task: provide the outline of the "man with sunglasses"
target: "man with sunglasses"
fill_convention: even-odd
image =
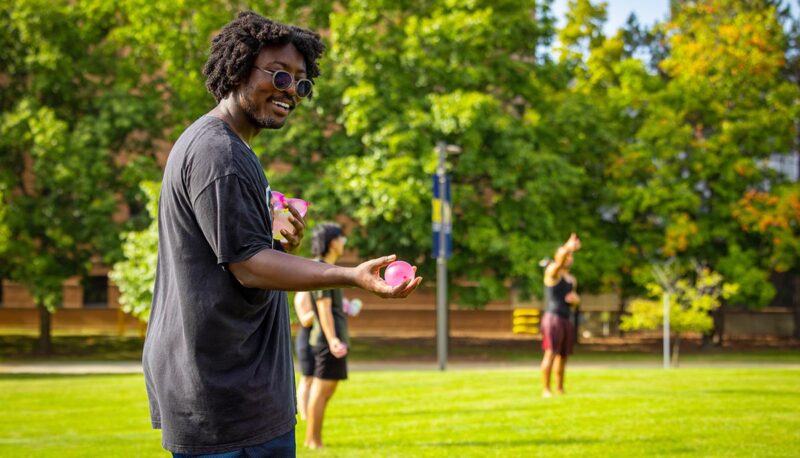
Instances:
[[[379,277],[379,269],[394,260],[394,255],[371,260],[351,269],[325,264],[287,254],[299,246],[306,225],[295,208],[291,208],[293,231],[282,231],[284,242],[272,241],[271,188],[257,157],[249,144],[262,129],[279,129],[304,98],[312,96],[313,78],[319,75],[317,61],[324,48],[317,33],[272,21],[248,11],[221,29],[213,41],[210,56],[203,70],[218,106],[189,126],[173,146],[165,169],[159,203],[159,252],[152,309],[143,354],[143,365],[153,427],[162,429],[162,445],[176,456],[295,456],[295,394],[287,297],[285,291],[325,290],[340,287],[360,287],[386,298],[405,298],[421,283],[419,277],[392,288]]]

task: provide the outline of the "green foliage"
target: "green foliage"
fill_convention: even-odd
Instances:
[[[0,7],[0,17],[7,19],[0,41],[4,66],[0,120],[0,191],[3,197],[3,225],[14,241],[3,249],[2,258],[7,277],[27,286],[37,303],[52,311],[61,303],[62,282],[69,277],[87,274],[94,261],[111,262],[120,256],[118,235],[125,225],[112,219],[122,205],[136,205],[141,196],[136,192],[139,178],[146,173],[148,142],[160,104],[154,92],[141,84],[146,76],[125,58],[113,33],[124,22],[112,5],[101,1],[59,2],[31,1],[5,3]],[[132,166],[145,167],[133,174],[126,171]]]
[[[732,301],[754,307],[765,306],[773,295],[768,274],[780,264],[784,269],[795,262],[796,231],[792,234],[786,205],[783,209],[781,247],[762,235],[741,228],[758,226],[756,212],[742,212],[741,202],[754,195],[773,196],[787,179],[766,165],[771,155],[787,153],[796,147],[799,87],[780,77],[788,51],[782,26],[775,8],[766,3],[717,0],[707,2],[682,2],[674,8],[672,20],[657,26],[668,47],[658,64],[664,78],[663,84],[647,83],[643,87],[651,87],[634,107],[641,121],[632,134],[612,155],[613,168],[609,169],[617,227],[625,230],[624,251],[634,254],[632,270],[655,259],[699,259],[742,287]]]
[[[573,209],[558,208],[562,202],[575,201],[586,180],[581,168],[564,160],[547,140],[547,125],[541,121],[555,102],[547,96],[554,90],[555,65],[537,57],[538,47],[554,36],[546,6],[517,1],[489,2],[401,2],[377,8],[371,2],[351,2],[345,10],[331,14],[333,80],[342,90],[339,120],[350,142],[348,155],[328,162],[327,169],[339,171],[341,175],[325,175],[317,195],[335,192],[337,210],[354,219],[360,229],[353,241],[363,256],[377,255],[389,251],[414,260],[424,276],[432,277],[435,265],[430,261],[431,179],[435,164],[434,146],[439,139],[460,145],[462,153],[448,159],[453,180],[455,253],[450,265],[455,277],[450,287],[460,304],[476,306],[508,294],[508,280],[524,292],[540,290],[541,274],[535,262],[552,251],[563,234],[574,228]],[[587,278],[588,284],[596,284],[595,278]]]
[[[313,99],[304,101],[283,130],[262,132],[254,142],[273,188],[311,200],[310,222],[338,217],[350,220],[352,246],[364,257],[394,253],[417,264],[422,275],[431,280],[435,269],[430,254],[431,184],[437,140],[459,145],[463,153],[447,158],[453,181],[454,247],[450,290],[458,304],[475,307],[508,295],[509,286],[526,295],[542,293],[542,271],[535,265],[573,231],[585,241],[573,267],[584,291],[617,291],[626,297],[641,293],[649,264],[660,259],[699,260],[741,287],[731,302],[759,308],[774,295],[769,274],[796,268],[800,246],[798,186],[766,165],[770,156],[795,151],[800,110],[796,51],[800,26],[785,27],[788,15],[770,2],[673,2],[672,19],[645,30],[632,19],[626,29],[605,38],[606,1],[571,0],[565,26],[556,31],[549,1],[355,0],[340,2],[280,0],[271,3],[185,0],[176,3],[140,0],[29,1],[0,4],[0,18],[9,25],[0,32],[0,248],[5,276],[30,286],[39,302],[57,306],[64,277],[85,274],[96,254],[108,265],[123,257],[119,234],[126,230],[125,263],[116,265],[126,309],[145,319],[155,250],[152,220],[140,209],[146,199],[138,184],[154,177],[152,156],[163,151],[192,121],[213,107],[201,74],[211,37],[241,9],[250,8],[267,16],[321,31],[328,47]],[[127,224],[109,223],[122,203],[135,209]],[[646,47],[651,61],[638,57]],[[560,48],[548,48],[557,35]]]
[[[140,231],[134,231],[124,234],[122,247],[124,259],[114,265],[109,277],[117,286],[120,291],[119,301],[124,311],[144,321],[148,320],[152,301],[157,261],[158,245],[158,200],[160,188],[160,183],[154,182],[142,182],[142,189],[148,199],[147,211],[151,219],[149,226]]]
[[[622,318],[621,329],[626,330],[637,330],[642,329],[655,330],[661,327],[664,319],[663,294],[668,293],[670,302],[670,329],[679,334],[685,332],[695,332],[706,333],[713,328],[712,312],[721,306],[721,301],[729,299],[738,292],[739,285],[725,282],[722,275],[706,267],[699,267],[688,275],[663,279],[659,282],[653,281],[647,284],[648,294],[653,300],[638,298],[631,301],[628,310],[630,314]]]

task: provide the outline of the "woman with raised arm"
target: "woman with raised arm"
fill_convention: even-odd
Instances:
[[[565,244],[558,248],[552,261],[546,265],[544,276],[544,295],[546,311],[542,319],[541,328],[543,337],[542,346],[544,353],[541,365],[543,388],[542,397],[551,397],[551,372],[555,365],[556,394],[564,394],[564,377],[567,358],[573,351],[575,329],[570,319],[572,308],[580,303],[580,298],[577,292],[577,279],[569,272],[574,260],[573,253],[581,248],[581,242],[574,232]]]

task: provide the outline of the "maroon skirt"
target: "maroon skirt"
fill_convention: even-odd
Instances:
[[[550,350],[554,353],[563,356],[571,355],[573,352],[573,346],[575,338],[575,332],[573,324],[568,318],[564,318],[554,313],[546,312],[541,323],[541,330],[543,335],[542,348],[544,351]]]

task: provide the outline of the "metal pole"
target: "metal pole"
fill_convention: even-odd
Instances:
[[[663,300],[664,311],[663,328],[663,369],[670,369],[670,302],[669,293],[665,292]]]
[[[446,170],[445,166],[446,156],[446,144],[438,141],[437,146],[439,160],[437,169],[438,185],[440,204],[440,214],[439,249],[437,261],[437,351],[439,370],[443,371],[446,369],[448,345],[447,269],[446,246],[447,241],[445,229],[446,217],[445,201],[446,195]]]

